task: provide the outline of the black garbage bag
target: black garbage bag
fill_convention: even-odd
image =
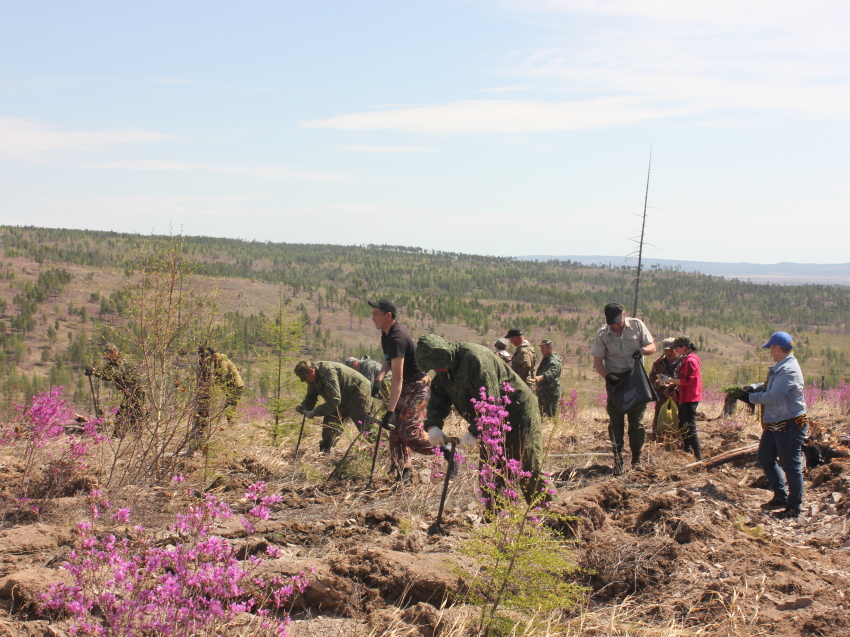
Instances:
[[[659,399],[658,395],[650,383],[641,359],[636,359],[632,370],[617,383],[610,391],[610,397],[615,407],[625,414],[641,406]]]

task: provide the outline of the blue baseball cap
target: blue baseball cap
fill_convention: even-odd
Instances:
[[[776,345],[787,348],[793,348],[794,342],[790,334],[786,332],[780,331],[774,333],[767,342],[761,348],[768,348],[771,346]]]

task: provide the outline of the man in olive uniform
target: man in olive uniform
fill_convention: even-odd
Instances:
[[[512,428],[506,433],[505,452],[507,459],[520,460],[523,470],[531,473],[531,477],[523,480],[522,485],[527,502],[540,492],[539,474],[542,463],[542,435],[541,420],[537,400],[532,391],[493,352],[481,345],[470,343],[450,342],[434,334],[426,334],[419,338],[416,349],[416,358],[420,369],[436,371],[427,405],[425,426],[432,445],[445,445],[445,438],[441,429],[453,406],[469,425],[467,433],[463,435],[462,445],[478,445],[479,431],[471,399],[480,400],[482,387],[489,397],[504,396],[503,385],[508,382],[514,391],[509,394],[510,402],[505,408],[508,413],[507,421]],[[486,451],[480,446],[481,455]]]
[[[103,347],[105,364],[99,367],[90,366],[85,368],[85,374],[89,376],[96,376],[108,381],[113,381],[122,395],[122,399],[115,416],[115,435],[121,435],[129,429],[135,429],[144,418],[145,414],[144,406],[145,396],[138,374],[134,367],[123,360],[117,348],[111,343]]]
[[[641,454],[646,435],[643,419],[646,409],[646,404],[636,406],[626,414],[622,413],[611,399],[612,389],[627,376],[632,369],[636,360],[642,360],[644,356],[653,354],[657,351],[652,336],[643,322],[638,319],[627,317],[623,307],[618,303],[608,303],[604,309],[606,325],[598,330],[591,351],[594,360],[593,365],[596,372],[605,379],[608,397],[606,406],[609,417],[609,436],[612,443],[614,455],[614,472],[620,475],[623,471],[622,451],[624,446],[625,421],[628,417],[628,434],[632,465],[639,466],[641,461]]]
[[[300,380],[307,383],[307,392],[303,402],[295,409],[298,413],[305,414],[307,418],[323,417],[322,437],[319,448],[320,453],[328,453],[342,431],[342,423],[350,417],[359,431],[368,430],[374,414],[374,403],[371,397],[371,385],[362,374],[340,363],[321,361],[314,362],[303,360],[296,364],[294,371]],[[316,405],[320,396],[325,400],[318,408]]]
[[[542,358],[541,362],[537,369],[535,380],[537,388],[536,392],[541,412],[544,416],[553,417],[558,414],[561,391],[560,380],[562,368],[562,357],[554,351],[554,342],[548,338],[541,341],[540,347]]]
[[[533,346],[525,339],[524,334],[521,330],[514,328],[509,330],[505,338],[516,348],[511,360],[511,367],[516,374],[520,377],[534,393],[536,386],[534,372],[536,365],[536,357]]]
[[[212,351],[211,360],[211,368],[213,383],[222,389],[225,397],[225,403],[223,412],[228,422],[233,423],[236,407],[244,391],[244,383],[236,366],[226,355]]]

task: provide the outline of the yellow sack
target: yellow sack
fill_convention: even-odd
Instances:
[[[656,427],[656,433],[659,435],[678,435],[679,431],[678,406],[672,398],[668,398],[660,410]]]

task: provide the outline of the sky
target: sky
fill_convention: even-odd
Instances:
[[[645,253],[654,258],[759,263],[848,263],[850,183],[850,3],[826,1],[807,4],[780,1],[583,0],[192,2],[53,2],[0,0],[0,218],[4,224],[215,236],[300,243],[387,244],[491,255],[626,255],[636,250],[651,155]]]

